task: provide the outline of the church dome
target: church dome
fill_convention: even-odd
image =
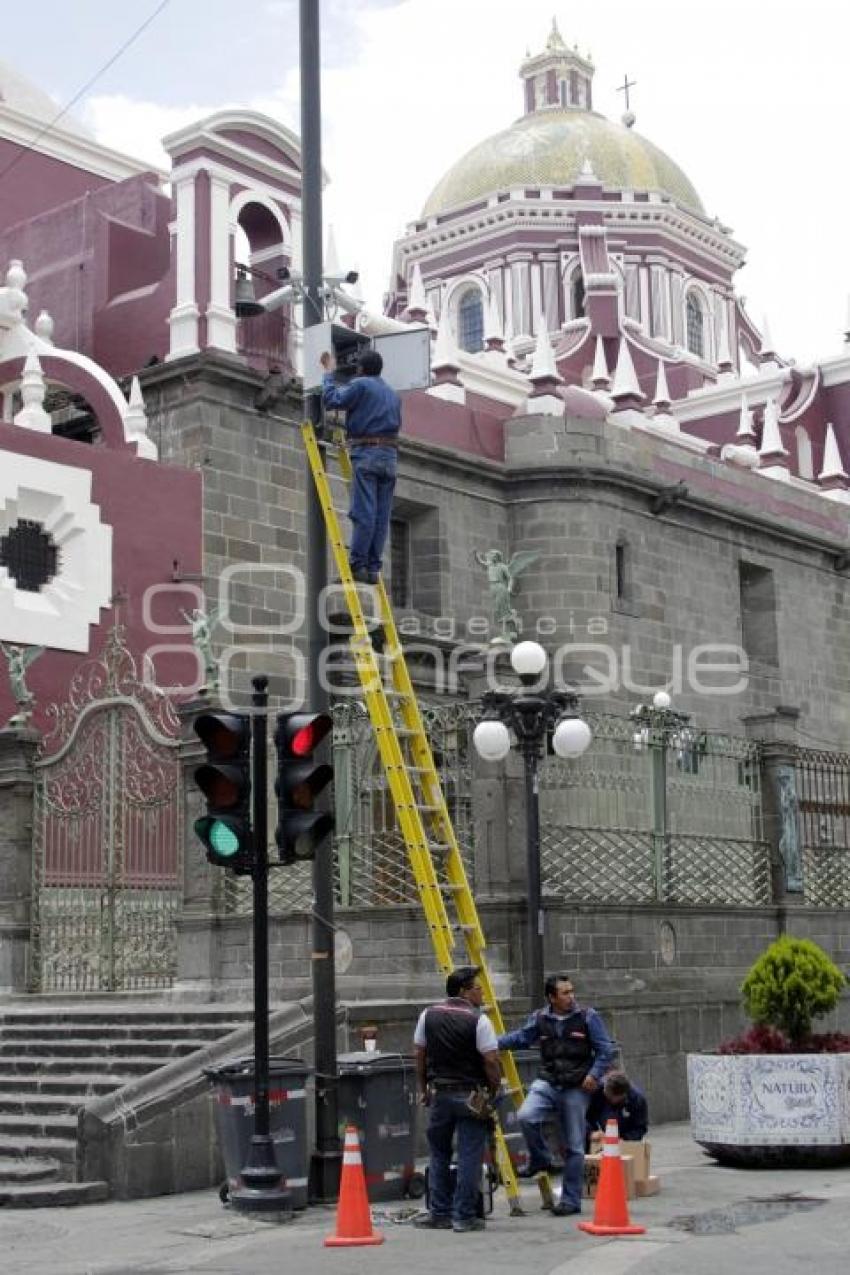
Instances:
[[[574,186],[588,160],[594,176],[606,187],[664,193],[692,212],[705,213],[699,197],[688,177],[663,151],[625,125],[615,124],[595,112],[567,107],[547,106],[524,115],[507,129],[480,142],[450,168],[431,193],[421,215],[430,217],[510,187]]]
[[[45,92],[17,72],[12,66],[0,59],[0,107],[5,106],[41,125],[52,125],[56,121],[55,127],[61,131],[91,136],[89,132],[73,115],[64,112],[57,121],[62,108]]]

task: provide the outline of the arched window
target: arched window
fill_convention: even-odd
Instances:
[[[570,290],[571,318],[577,319],[585,316],[585,288],[583,275],[580,269],[574,273],[571,283]]]
[[[687,348],[690,352],[700,357],[705,357],[704,313],[699,299],[694,292],[690,292],[687,297],[686,304],[686,326]]]
[[[483,350],[483,329],[484,325],[483,306],[481,294],[477,289],[471,288],[462,295],[457,312],[457,329],[458,343],[463,350],[473,353]]]

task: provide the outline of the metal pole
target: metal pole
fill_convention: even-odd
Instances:
[[[252,761],[253,888],[254,990],[254,1132],[247,1162],[240,1175],[240,1185],[230,1196],[232,1206],[244,1211],[289,1211],[292,1207],[291,1191],[283,1187],[270,1134],[269,1107],[269,1045],[268,902],[267,733],[268,677],[259,674],[253,678]]]
[[[330,837],[317,850],[313,868],[312,974],[314,1011],[314,1047],[316,1090],[316,1142],[311,1161],[309,1196],[313,1202],[331,1201],[337,1197],[342,1156],[338,1130],[338,1089],[336,1043],[336,1000],[334,958],[333,842]],[[319,0],[300,0],[300,37],[304,326],[305,330],[323,321],[322,282],[322,237],[320,42]],[[328,694],[320,675],[321,660],[327,637],[318,605],[327,585],[327,540],[324,519],[308,464],[306,468],[306,524],[307,702],[314,711],[327,711]],[[317,393],[305,395],[305,416],[318,426],[321,419],[321,399]]]
[[[540,846],[539,791],[538,765],[539,739],[524,738],[522,743],[525,771],[525,797],[528,905],[527,922],[528,950],[528,987],[529,995],[532,1005],[542,994],[544,980],[543,961],[544,918],[542,904]]]
[[[650,742],[653,824],[653,872],[655,897],[657,901],[663,901],[665,894],[665,854],[667,835],[667,749],[669,736],[666,729],[652,728],[658,737]]]

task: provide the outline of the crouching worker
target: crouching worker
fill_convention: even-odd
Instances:
[[[484,1230],[484,1219],[477,1216],[484,1153],[489,1134],[492,1105],[500,1089],[501,1073],[496,1035],[488,1016],[481,1011],[483,989],[479,980],[480,968],[468,966],[453,970],[446,979],[446,1000],[421,1012],[414,1035],[418,1095],[421,1103],[429,1108],[427,1135],[429,1146],[429,1212],[414,1219],[414,1226],[463,1232]],[[456,1135],[457,1180],[453,1191],[451,1184],[452,1146]]]
[[[615,1070],[608,1073],[603,1079],[603,1086],[592,1095],[587,1114],[587,1129],[590,1142],[595,1143],[603,1138],[607,1120],[617,1120],[620,1139],[624,1141],[639,1141],[646,1137],[648,1130],[648,1106],[646,1098],[640,1088],[632,1084],[624,1072]]]

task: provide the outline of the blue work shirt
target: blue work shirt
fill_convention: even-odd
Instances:
[[[322,390],[323,404],[329,408],[343,408],[346,412],[346,435],[354,443],[358,437],[398,436],[401,426],[401,404],[399,396],[381,377],[369,376],[356,377],[344,385],[337,385],[334,381],[333,373],[327,372],[323,375]]]
[[[610,1102],[601,1088],[592,1095],[586,1117],[589,1132],[599,1130],[604,1131],[608,1120],[617,1120],[620,1139],[628,1141],[639,1141],[646,1136],[648,1129],[648,1104],[643,1092],[636,1086],[630,1085],[629,1091],[624,1102],[618,1105]]]
[[[614,1046],[597,1011],[591,1008],[583,1011],[594,1056],[592,1065],[588,1074],[600,1084],[602,1078],[611,1068],[614,1057]],[[500,1049],[529,1049],[540,1040],[539,1015],[552,1019],[556,1035],[562,1036],[568,1019],[557,1015],[548,1006],[530,1015],[523,1026],[500,1036],[498,1042]],[[581,1008],[576,1004],[576,1011]]]

